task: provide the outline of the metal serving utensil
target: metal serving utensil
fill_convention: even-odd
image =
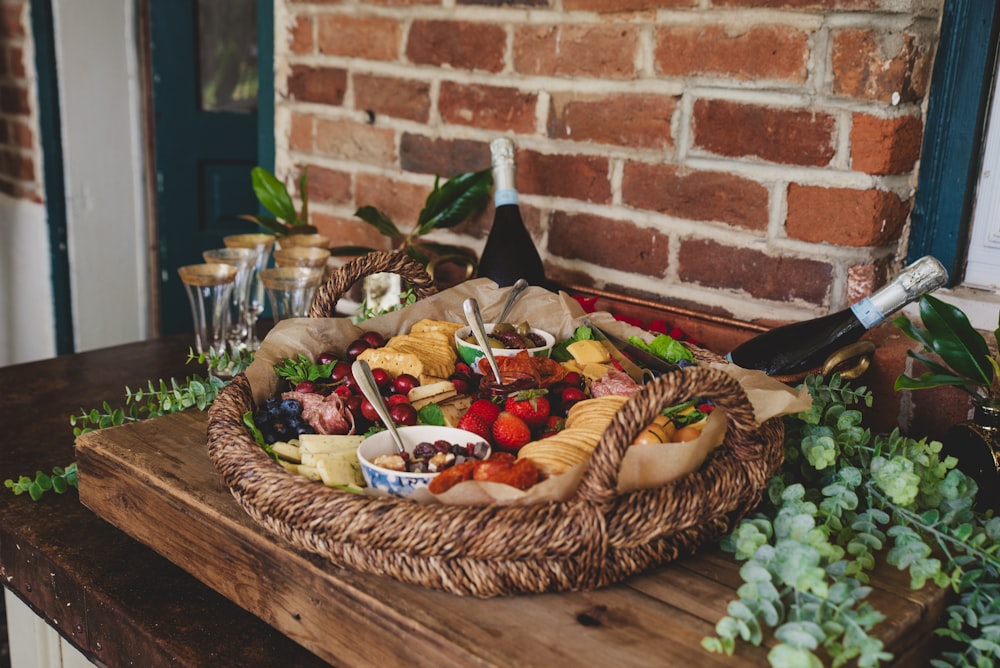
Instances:
[[[501,375],[494,355],[493,354],[477,300],[473,298],[467,298],[463,304],[463,308],[468,322],[475,338],[489,364],[498,383],[500,381]]]
[[[402,454],[406,451],[402,440],[379,391],[371,370],[367,362],[359,359],[353,362],[352,371],[356,381],[363,394],[372,404],[376,412],[390,433],[399,453]]]
[[[496,322],[499,324],[504,322],[512,307],[516,300],[520,295],[529,285],[525,279],[521,278],[516,281],[512,286],[502,310]]]

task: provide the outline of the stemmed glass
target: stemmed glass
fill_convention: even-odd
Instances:
[[[237,272],[237,267],[226,264],[207,263],[183,266],[177,270],[185,286],[191,306],[194,325],[196,351],[201,355],[207,355],[213,352],[218,356],[225,352],[227,340],[230,298]],[[212,365],[209,361],[209,369],[211,373]]]
[[[249,308],[250,283],[251,273],[255,268],[258,254],[256,250],[248,248],[222,248],[203,251],[203,257],[207,263],[211,263],[231,265],[237,267],[237,272],[229,302],[229,322],[228,339],[231,351],[235,354],[249,345],[249,332],[247,312]]]
[[[286,318],[307,317],[317,289],[324,276],[323,270],[304,267],[276,267],[263,270],[261,276],[269,297],[275,322]]]
[[[247,248],[255,250],[257,254],[255,265],[250,274],[249,281],[247,309],[245,311],[248,332],[247,347],[254,352],[259,346],[260,342],[256,334],[256,324],[264,308],[265,293],[260,277],[260,272],[267,266],[275,241],[275,237],[269,234],[261,233],[250,233],[246,234],[230,235],[223,238],[223,242],[227,248]]]

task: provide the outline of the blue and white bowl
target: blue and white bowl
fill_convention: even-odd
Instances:
[[[465,326],[455,332],[455,344],[460,359],[469,365],[475,373],[482,373],[478,363],[484,357],[483,348],[476,343],[465,340],[472,335],[471,327]],[[549,357],[555,341],[554,335],[540,329],[532,328],[532,332],[538,335],[545,341],[545,345],[526,349],[496,348],[491,348],[494,357],[514,356],[524,350],[531,356],[544,357]],[[483,326],[487,334],[491,334],[496,323],[487,323]]]
[[[426,488],[437,473],[413,473],[396,471],[376,466],[371,462],[379,456],[395,454],[397,450],[389,430],[387,430],[376,433],[362,441],[358,448],[358,457],[364,479],[368,487],[399,497],[410,497],[416,490]],[[485,442],[482,437],[472,432],[450,427],[427,425],[397,427],[406,450],[411,453],[416,446],[423,442],[433,443],[438,440],[444,440],[450,443],[462,445],[469,443]]]

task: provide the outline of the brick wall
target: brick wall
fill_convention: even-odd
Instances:
[[[564,283],[586,285],[749,319],[799,319],[844,306],[884,279],[904,244],[923,127],[922,107],[927,91],[942,0],[285,0],[277,6],[277,172],[286,177],[309,165],[315,223],[342,243],[381,243],[352,213],[359,205],[376,204],[405,226],[413,223],[435,176],[487,167],[489,140],[502,134],[517,142],[522,210],[551,276]],[[488,210],[472,222],[437,238],[481,250],[492,214]]]
[[[44,193],[41,170],[41,151],[39,143],[33,44],[30,27],[29,0],[3,0],[0,4],[0,191],[14,198],[42,202]]]

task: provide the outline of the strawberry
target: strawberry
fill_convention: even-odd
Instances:
[[[545,396],[547,390],[525,390],[514,394],[507,398],[503,409],[518,416],[533,430],[543,426],[551,411],[549,401]]]
[[[475,414],[471,412],[467,412],[459,421],[457,427],[476,434],[487,441],[491,441],[491,424],[479,415]]]
[[[487,399],[476,399],[467,410],[467,414],[470,413],[482,417],[490,426],[495,420],[503,408]]]
[[[565,427],[565,418],[555,415],[549,415],[540,431],[540,439],[557,433]]]
[[[523,419],[508,411],[502,411],[492,425],[492,435],[494,445],[501,450],[516,451],[532,440],[531,430]]]

